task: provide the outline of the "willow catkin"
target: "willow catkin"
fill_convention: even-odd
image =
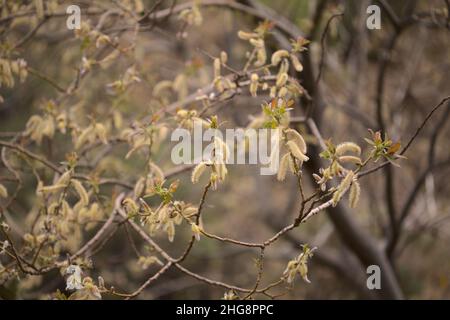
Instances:
[[[253,38],[249,40],[252,45],[257,48],[261,48],[264,47],[264,40],[260,39],[255,39]]]
[[[274,87],[271,87],[270,92],[270,94],[269,94],[271,98],[275,98],[276,96],[277,89],[276,86],[272,86]]]
[[[302,153],[298,145],[293,141],[288,141],[286,144],[293,156],[301,161],[308,161],[309,159],[306,155]]]
[[[215,158],[220,162],[226,162],[230,154],[228,145],[220,138],[219,137],[215,137],[214,140],[214,146]]]
[[[193,184],[197,183],[199,180],[199,179],[205,170],[207,166],[205,162],[201,162],[192,170],[191,180]]]
[[[291,157],[292,156],[288,153],[286,153],[281,159],[280,164],[277,175],[277,180],[282,181],[284,180],[286,176],[287,170],[289,167],[289,161]]]
[[[258,35],[257,34],[252,32],[238,31],[238,37],[243,40],[250,40],[250,39],[258,37]]]
[[[172,81],[166,80],[162,80],[155,85],[153,89],[153,94],[155,97],[159,97],[165,90],[170,89],[173,87]]]
[[[44,120],[40,127],[41,130],[43,135],[49,138],[51,138],[54,136],[55,130],[55,125],[53,117],[49,116],[46,116]]]
[[[361,154],[361,148],[356,144],[352,142],[346,142],[339,144],[336,148],[336,155],[339,156],[340,156],[348,152],[351,152],[356,154],[359,155]]]
[[[228,61],[228,56],[226,52],[225,51],[221,51],[220,55],[220,59],[223,64],[226,64]]]
[[[350,188],[349,200],[349,204],[351,208],[355,208],[357,205],[359,201],[361,189],[359,183],[355,178]]]
[[[227,176],[228,171],[225,164],[222,162],[218,162],[220,163],[214,163],[213,167],[215,172],[216,172],[218,180],[221,181],[225,180],[226,174]]]
[[[355,156],[341,156],[338,158],[339,162],[346,163],[352,163],[358,165],[360,165],[362,163],[360,158]]]
[[[287,93],[288,95],[288,90],[284,85],[283,88],[282,86],[278,92],[277,96],[280,98],[282,98],[286,97]]]
[[[139,178],[135,185],[134,190],[134,196],[137,198],[141,196],[144,191],[146,180],[146,178],[142,177],[140,178]]]
[[[200,226],[194,223],[191,224],[191,229],[196,240],[198,241],[200,240],[200,236],[203,230],[202,229]]]
[[[285,58],[289,57],[289,52],[286,50],[278,50],[272,55],[271,60],[272,65],[276,66],[280,63],[283,58]]]
[[[351,184],[354,176],[354,172],[353,171],[349,171],[346,176],[341,182],[334,193],[332,199],[332,205],[336,207],[337,204],[341,199],[347,191]]]
[[[214,76],[215,78],[219,78],[221,75],[221,63],[220,59],[216,58],[215,60],[214,58]]]
[[[306,154],[307,150],[307,146],[304,139],[301,134],[297,131],[293,129],[287,129],[285,132],[288,140],[293,140],[298,146],[300,150],[303,154]]]
[[[281,87],[285,85],[288,79],[288,74],[286,73],[282,73],[278,75],[276,81],[276,85],[277,87]]]
[[[56,181],[55,185],[61,186],[65,186],[69,183],[72,173],[72,171],[70,170],[68,170],[60,176],[58,180]]]
[[[169,241],[172,242],[173,242],[175,235],[175,227],[174,222],[170,220],[164,226],[164,231],[166,231],[168,238]]]
[[[303,70],[303,66],[300,62],[297,56],[293,54],[290,55],[290,56],[292,63],[294,67],[297,72],[301,72]]]
[[[263,66],[266,62],[267,58],[267,54],[264,45],[260,47],[258,47],[256,54],[256,59],[254,63],[255,68],[256,67],[260,67]]]
[[[9,197],[8,196],[8,192],[5,186],[1,184],[0,185],[0,197],[5,198]]]
[[[250,84],[249,88],[250,94],[254,97],[258,96],[257,95],[258,83],[259,78],[258,74],[254,73],[251,76]]]
[[[149,167],[151,170],[151,171],[155,178],[159,180],[160,181],[164,181],[165,177],[163,172],[161,168],[154,163],[155,162],[150,161],[149,163]]]
[[[75,149],[80,149],[91,137],[94,132],[93,133],[93,128],[92,126],[88,126],[88,127],[84,129],[78,137],[75,144]]]
[[[106,129],[104,125],[100,123],[96,123],[95,126],[94,131],[95,129],[96,137],[104,144],[108,144],[107,133]]]
[[[84,205],[88,205],[89,203],[89,196],[86,190],[82,184],[79,180],[73,179],[71,182],[73,186],[80,198],[80,200],[83,204]]]

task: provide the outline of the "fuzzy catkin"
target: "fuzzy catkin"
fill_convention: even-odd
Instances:
[[[286,144],[293,156],[301,161],[307,161],[310,159],[305,155],[303,154],[297,144],[293,141],[288,141]]]
[[[349,204],[351,208],[355,208],[357,205],[359,201],[360,195],[361,190],[359,182],[355,179],[352,184],[350,188],[349,200]]]
[[[199,179],[207,167],[205,162],[201,162],[196,166],[192,172],[191,179],[192,183],[196,184],[199,180]]]
[[[348,152],[351,152],[356,154],[359,155],[361,154],[361,148],[356,144],[352,142],[346,142],[339,144],[336,148],[336,155],[339,156],[340,156]]]
[[[353,179],[354,175],[353,171],[349,171],[344,179],[342,180],[337,189],[334,193],[332,199],[333,204],[331,205],[336,206],[337,204],[341,199],[347,191],[351,184]]]

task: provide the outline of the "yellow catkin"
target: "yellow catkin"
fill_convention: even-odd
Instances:
[[[221,138],[217,137],[215,137],[214,140],[214,148],[215,158],[217,162],[222,162],[220,163],[226,162],[230,153],[229,150],[228,146]]]
[[[74,188],[78,194],[80,198],[80,200],[84,205],[88,205],[89,203],[89,196],[86,190],[80,181],[73,179],[72,182],[72,184]]]
[[[333,202],[333,206],[336,206],[337,204],[341,199],[347,191],[351,184],[354,176],[354,172],[353,171],[349,171],[346,176],[341,182],[336,191],[334,192],[332,200]]]
[[[301,72],[303,70],[303,66],[300,62],[297,56],[293,54],[290,55],[290,56],[292,63],[294,67],[297,72]]]
[[[350,188],[349,200],[349,204],[351,208],[355,208],[357,205],[359,201],[360,195],[361,190],[359,182],[355,179],[352,184]]]
[[[136,198],[141,196],[144,191],[146,179],[144,177],[140,177],[142,178],[139,178],[135,185],[134,190],[134,194]]]
[[[276,66],[280,63],[283,58],[285,58],[289,57],[289,52],[286,50],[278,50],[272,55],[271,60],[272,65]]]
[[[93,132],[93,128],[92,126],[88,126],[88,127],[84,129],[78,137],[75,144],[75,149],[80,149],[92,136]]]
[[[263,43],[263,46],[259,47],[256,53],[256,61],[254,62],[254,66],[256,67],[260,67],[264,65],[266,62],[267,58],[267,54]]]
[[[192,172],[191,179],[192,183],[196,184],[199,180],[199,179],[205,170],[207,166],[205,162],[201,162],[196,166]]]
[[[260,39],[250,39],[250,43],[255,47],[257,48],[261,48],[264,47],[264,40]]]
[[[100,123],[96,123],[95,126],[95,132],[98,139],[104,144],[108,144],[107,133],[106,129],[104,125]]]
[[[288,153],[286,153],[281,159],[280,164],[277,175],[277,179],[280,181],[282,181],[284,180],[286,176],[287,170],[289,167],[289,163],[291,155]]]
[[[287,88],[283,86],[284,87],[281,87],[278,93],[278,97],[282,98],[286,96],[288,94],[288,90]]]
[[[258,84],[259,76],[255,73],[254,72],[251,76],[251,79],[249,88],[250,94],[254,97],[258,96],[257,95]]]
[[[163,91],[167,89],[171,89],[173,84],[172,83],[172,82],[168,80],[164,80],[159,82],[154,86],[153,91],[153,95],[157,97],[161,95]]]
[[[307,161],[310,159],[305,155],[303,154],[297,144],[293,141],[288,141],[286,144],[293,156],[301,161]]]
[[[191,224],[191,229],[196,240],[198,241],[200,240],[200,236],[203,230],[202,229],[200,226],[194,223]]]
[[[287,129],[285,132],[288,140],[294,140],[297,145],[302,153],[306,154],[307,150],[307,146],[304,139],[301,134],[297,131],[293,129]]]
[[[72,172],[70,169],[69,171],[67,171],[63,174],[60,177],[55,184],[55,185],[62,186],[66,186],[70,180]]]
[[[285,85],[288,79],[288,74],[286,73],[282,73],[278,75],[276,81],[276,85],[277,87],[281,87]]]
[[[238,37],[243,40],[249,40],[258,36],[256,33],[242,31],[238,31]]]
[[[164,229],[168,236],[168,240],[171,242],[173,242],[175,235],[175,226],[173,222],[174,221],[169,221],[165,224]]]
[[[164,178],[164,174],[162,170],[162,169],[153,162],[151,162],[150,161],[149,166],[153,174],[159,181],[163,181],[165,177]]]
[[[126,209],[128,213],[134,213],[138,211],[139,209],[138,205],[136,203],[133,199],[129,198],[127,198],[122,201],[122,204]]]
[[[8,196],[8,192],[5,186],[1,184],[0,185],[0,197],[5,198],[9,197]]]
[[[214,76],[215,78],[219,78],[221,74],[221,63],[220,59],[216,58],[215,60],[214,58]]]
[[[277,89],[276,86],[272,86],[274,87],[271,87],[270,92],[270,96],[271,98],[275,98],[276,96]]]
[[[361,164],[361,159],[359,157],[353,156],[341,156],[337,159],[339,159],[339,162],[347,163],[351,163],[359,165]]]
[[[218,180],[221,181],[225,180],[226,174],[227,176],[228,171],[225,164],[223,163],[215,163],[214,166],[215,170],[217,174]]]
[[[356,144],[352,142],[346,142],[339,144],[336,148],[336,155],[339,156],[340,156],[348,152],[351,152],[356,154],[359,155],[361,154],[361,148]]]
[[[223,64],[226,64],[228,60],[228,56],[226,52],[225,51],[221,51],[220,55],[220,59]]]

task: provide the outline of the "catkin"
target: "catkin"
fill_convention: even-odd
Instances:
[[[289,140],[293,140],[297,144],[299,148],[302,153],[306,154],[307,150],[307,146],[304,139],[301,134],[297,131],[293,129],[287,129],[285,132],[288,139]]]
[[[214,76],[215,78],[219,78],[221,75],[221,64],[220,59],[216,58],[215,60],[214,58]]]
[[[207,167],[205,162],[201,162],[194,168],[191,176],[191,180],[193,184],[197,183],[199,180],[199,179]]]
[[[300,62],[297,56],[293,54],[290,55],[290,56],[292,63],[294,67],[297,72],[301,72],[303,70],[303,66]]]
[[[104,144],[108,144],[107,134],[106,129],[104,125],[100,123],[96,123],[95,126],[95,130],[94,128],[97,138]]]
[[[336,207],[337,204],[343,196],[347,191],[351,184],[354,176],[354,172],[353,171],[349,171],[346,176],[339,185],[333,195],[332,201],[332,205]]]
[[[278,97],[282,98],[286,96],[288,93],[288,89],[284,86],[282,87],[281,87],[278,93]]]
[[[254,64],[255,67],[259,67],[263,66],[266,62],[267,58],[266,49],[265,51],[264,45],[260,47],[258,47],[256,54],[256,60]]]
[[[291,155],[288,153],[286,153],[281,159],[280,164],[277,175],[277,180],[282,181],[284,180],[286,176],[287,170],[289,167],[289,163]]]
[[[347,163],[351,163],[359,165],[361,164],[361,159],[359,157],[351,156],[341,156],[337,159],[339,159],[339,162]]]
[[[1,184],[0,185],[0,197],[5,198],[9,197],[8,196],[8,192],[6,188],[6,187]]]
[[[141,196],[144,191],[146,179],[144,177],[140,177],[142,178],[139,178],[135,185],[134,190],[134,196],[137,198]]]
[[[258,36],[256,33],[242,31],[238,31],[238,37],[243,40],[249,40]]]
[[[72,185],[73,185],[80,198],[80,200],[84,205],[88,205],[89,203],[89,196],[86,190],[83,186],[81,182],[75,179],[72,180]]]
[[[293,141],[288,141],[286,144],[293,156],[301,161],[307,161],[310,159],[305,155],[303,154],[297,144]]]
[[[254,72],[251,76],[251,80],[249,88],[250,94],[254,97],[258,96],[257,95],[258,83],[259,76],[255,73]]]
[[[352,142],[346,142],[339,144],[336,148],[336,155],[339,156],[344,154],[348,152],[351,152],[356,154],[359,155],[361,154],[361,148],[356,144]]]
[[[288,74],[286,73],[282,73],[278,75],[276,81],[276,85],[277,87],[281,87],[285,85],[288,79]]]
[[[280,63],[283,58],[285,58],[289,57],[289,52],[286,50],[278,50],[272,55],[271,60],[272,65],[276,66]]]
[[[220,55],[220,59],[223,64],[226,64],[228,60],[228,56],[226,52],[225,51],[221,51]]]
[[[359,182],[355,179],[352,184],[350,189],[349,200],[349,204],[351,208],[355,208],[357,205],[359,201],[361,191]]]
[[[60,177],[55,184],[56,185],[62,186],[66,186],[70,180],[72,172],[70,169],[69,171],[67,171],[63,174]]]
[[[194,223],[191,224],[191,229],[196,240],[198,241],[200,240],[200,236],[203,230],[202,229],[200,226]]]
[[[160,167],[155,164],[154,162],[150,161],[149,164],[149,166],[154,176],[160,181],[164,181],[164,174]]]

